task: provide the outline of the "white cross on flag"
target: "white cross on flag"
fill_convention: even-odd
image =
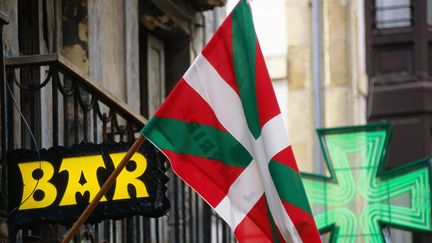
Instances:
[[[240,242],[321,242],[312,214],[275,96],[267,69],[257,40],[249,7],[246,0],[241,0],[224,22],[156,113],[141,132],[145,136],[167,156],[175,173],[202,196],[229,225]]]

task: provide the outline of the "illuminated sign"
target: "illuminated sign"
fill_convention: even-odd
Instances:
[[[98,192],[105,181],[124,156],[131,144],[125,143],[106,143],[98,145],[86,143],[68,147],[55,147],[37,152],[26,150],[16,150],[8,153],[8,179],[10,220],[15,227],[41,221],[60,223],[71,223],[78,217]],[[145,143],[133,156],[130,161],[117,177],[114,185],[101,200],[88,222],[96,222],[110,218],[122,218],[134,215],[142,215],[150,217],[158,217],[166,214],[170,205],[165,195],[167,178],[163,172],[164,157],[149,143]]]
[[[330,177],[303,173],[303,180],[309,200],[313,207],[316,223],[321,232],[331,231],[331,242],[385,242],[382,232],[383,225],[411,230],[431,231],[431,163],[429,159],[420,160],[388,171],[383,168],[386,159],[391,138],[391,126],[387,123],[378,123],[365,126],[330,129],[319,129],[318,133],[326,162],[330,173]]]

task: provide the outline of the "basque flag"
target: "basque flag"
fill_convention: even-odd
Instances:
[[[146,137],[168,157],[175,173],[202,196],[229,225],[239,242],[321,242],[287,134],[282,115],[278,106],[267,69],[257,39],[249,6],[246,0],[241,0],[224,22],[159,109],[141,132]]]

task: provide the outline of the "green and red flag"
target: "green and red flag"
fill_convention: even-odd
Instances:
[[[237,239],[241,242],[321,242],[320,237],[316,227],[290,143],[288,139],[282,116],[276,100],[269,75],[255,33],[251,12],[246,0],[241,0],[214,35],[169,96],[141,132],[146,137],[165,154],[170,161],[174,172],[203,197],[228,224],[233,230]]]

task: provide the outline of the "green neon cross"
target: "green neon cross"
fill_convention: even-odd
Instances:
[[[431,163],[429,159],[425,159],[407,164],[395,169],[384,171],[383,167],[387,154],[391,137],[391,126],[387,123],[377,123],[365,126],[328,129],[319,129],[318,134],[328,168],[330,173],[330,177],[303,173],[303,180],[310,203],[314,209],[316,223],[321,232],[332,231],[330,242],[384,242],[384,237],[382,233],[382,224],[394,226],[410,230],[431,231]]]

